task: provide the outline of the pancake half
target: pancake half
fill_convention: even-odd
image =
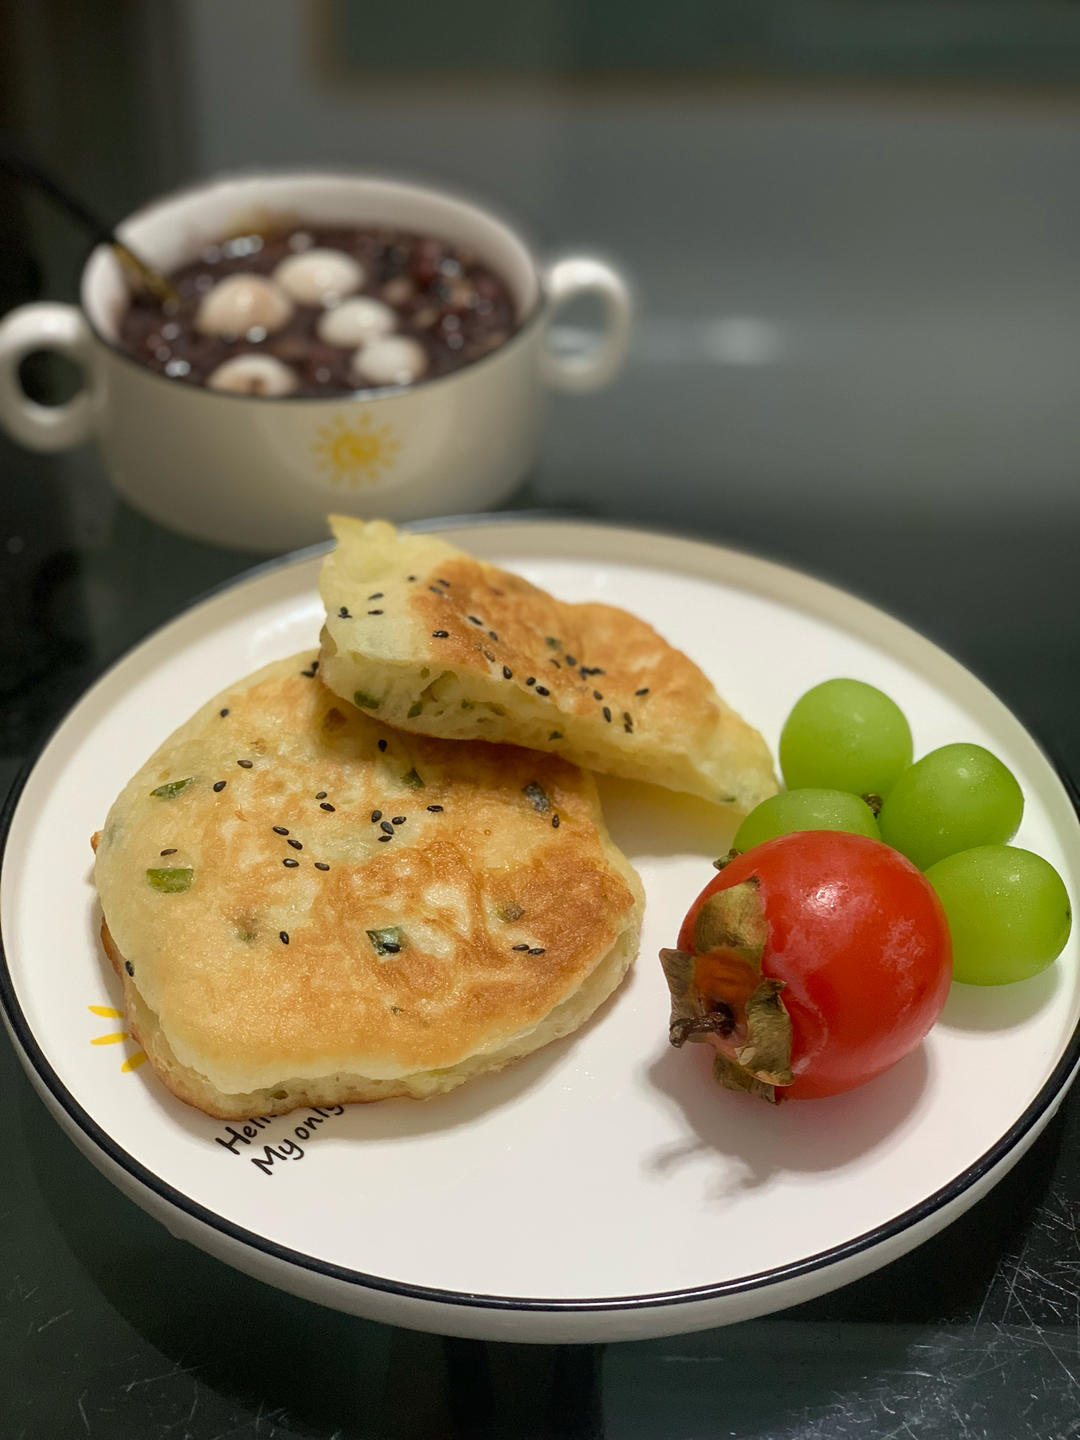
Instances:
[[[528,1053],[581,1025],[618,984],[637,951],[643,898],[639,879],[607,834],[592,778],[565,761],[507,746],[461,745],[392,731],[332,694],[318,679],[312,656],[277,662],[215,698],[167,740],[122,791],[96,841],[95,879],[104,914],[103,939],[123,982],[129,1022],[161,1080],[180,1098],[222,1119],[283,1113],[297,1106],[432,1095]]]
[[[635,615],[607,604],[565,604],[522,578],[468,556],[437,537],[399,533],[387,523],[331,517],[338,545],[322,565],[321,586],[327,617],[322,636],[321,675],[333,691],[390,724],[414,732],[454,739],[481,739],[555,753],[589,769],[650,782],[747,811],[777,790],[771,759],[763,738],[722,700],[700,668]]]

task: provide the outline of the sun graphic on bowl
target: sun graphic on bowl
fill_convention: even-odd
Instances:
[[[318,437],[312,447],[317,467],[327,473],[334,484],[376,483],[382,472],[393,468],[401,444],[388,424],[375,425],[369,413],[362,413],[351,421],[343,415],[336,415],[329,425],[319,426]]]

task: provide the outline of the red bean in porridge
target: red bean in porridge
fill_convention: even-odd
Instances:
[[[146,292],[134,295],[120,325],[119,344],[138,361],[176,381],[247,395],[329,397],[362,389],[411,384],[449,374],[485,356],[508,340],[520,324],[513,299],[501,278],[465,250],[434,238],[386,228],[315,225],[236,236],[206,246],[199,257],[170,274],[180,299],[164,308]]]

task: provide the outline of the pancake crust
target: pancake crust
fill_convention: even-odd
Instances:
[[[332,694],[313,673],[312,658],[301,656],[275,663],[210,702],[161,746],[115,801],[97,844],[95,878],[106,922],[105,945],[123,978],[129,1019],[159,1076],[181,1098],[221,1118],[282,1113],[295,1106],[438,1093],[578,1027],[618,983],[636,952],[643,899],[639,879],[607,834],[591,776],[560,760],[508,746],[462,745],[395,733]]]
[[[322,633],[321,674],[328,687],[390,724],[412,732],[454,739],[481,739],[555,753],[589,769],[650,782],[747,811],[778,789],[764,739],[719,697],[702,671],[640,618],[608,604],[564,604],[522,578],[466,555],[437,537],[399,533],[388,523],[331,517],[338,545],[322,565],[321,589],[328,616]]]

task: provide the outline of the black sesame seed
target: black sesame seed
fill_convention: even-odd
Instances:
[[[602,710],[606,722],[610,722],[612,718],[611,711],[609,707],[605,705]]]
[[[576,658],[569,654],[566,654],[565,658],[567,663],[571,668],[576,667],[577,663]]]
[[[212,788],[215,793],[220,793],[226,786],[227,782],[224,780],[220,780],[215,782]]]
[[[253,768],[253,761],[245,759],[241,759],[236,762],[238,766],[245,769],[249,769]]]
[[[559,828],[560,824],[560,818],[557,813],[553,815],[552,822],[552,828]]]
[[[434,804],[426,807],[429,812],[436,813],[441,813],[444,807],[440,805]]]
[[[375,592],[367,597],[369,601],[373,601],[384,597],[384,592]]]
[[[624,731],[629,734],[633,734],[633,727],[632,723],[624,722]]]
[[[390,835],[382,834],[377,837],[381,843],[385,843],[389,841],[393,838],[392,831]]]
[[[382,948],[384,953],[395,954],[399,953],[401,949],[400,945],[391,941],[383,941]]]
[[[282,862],[285,867],[290,868],[297,868],[299,864],[298,861],[290,857],[286,857]]]
[[[407,581],[414,582],[419,578],[415,575],[407,575]]]
[[[283,930],[279,932],[279,938],[282,944],[289,945],[289,935],[287,931]]]
[[[624,724],[632,728],[633,724],[633,719],[629,712],[623,711],[622,717]]]
[[[432,633],[432,638],[449,638],[449,632],[445,630],[438,630]]]
[[[367,614],[370,616],[382,615],[385,612],[381,609],[377,608],[368,610]]]
[[[300,674],[306,678],[314,678],[315,674],[314,668],[301,670]]]
[[[532,947],[527,951],[531,955],[541,955],[545,953],[545,949],[542,947]]]
[[[438,583],[449,588],[452,583],[444,578],[437,577],[437,583]]]
[[[302,850],[303,848],[302,842],[294,838],[289,838],[287,842],[291,848],[298,850]]]
[[[381,752],[385,752],[387,748],[388,743],[385,738],[378,739],[378,748]]]
[[[561,664],[557,659],[551,658],[550,662],[557,668],[561,668]]]
[[[536,683],[536,678],[533,676],[528,676],[525,682],[526,686],[534,686]]]
[[[513,673],[509,666],[504,665],[502,668],[503,677],[508,680],[512,678]]]
[[[634,692],[636,696],[643,696],[649,693],[649,687],[642,687]]]
[[[517,944],[512,947],[513,951],[526,952],[530,949],[529,944],[525,943],[523,944]]]
[[[383,812],[379,809],[376,809],[371,812],[371,822],[376,823],[382,819]]]
[[[442,598],[446,598],[444,592],[439,589],[436,586],[432,585],[428,587],[431,592],[438,595]]]
[[[482,627],[483,621],[474,615],[468,615],[468,620],[475,625]]]
[[[321,871],[328,871],[331,867],[325,862],[314,862],[315,868]]]
[[[493,630],[489,630],[488,633],[490,638],[494,641],[498,642],[498,637],[497,633]]]
[[[548,688],[537,684],[536,689],[536,693],[542,696],[546,697],[550,695],[550,692]]]
[[[320,661],[317,659],[312,661],[311,667],[312,671],[318,671]]]
[[[339,617],[343,619],[352,618],[348,609],[346,606],[342,605],[339,609]]]
[[[132,977],[134,976],[134,968],[132,962],[128,961],[125,961],[125,970],[128,975]]]
[[[328,793],[324,790],[316,793],[314,799],[321,800],[326,798],[327,794]]]
[[[380,822],[380,829],[387,835],[393,835],[393,825],[389,822],[385,820]]]
[[[289,834],[289,830],[285,827],[277,826],[272,827],[274,833],[282,836],[286,836]]]
[[[221,718],[228,716],[229,712],[228,707],[220,709],[219,714]]]
[[[403,816],[398,816],[392,818],[392,824],[395,826],[403,825],[406,821],[407,817]]]
[[[598,701],[604,700],[603,694],[597,690],[593,689],[593,697]]]
[[[320,805],[321,809],[327,812],[333,812],[335,809],[334,805],[324,800]]]
[[[160,851],[160,856],[165,857],[177,853],[177,847],[170,847]]]

